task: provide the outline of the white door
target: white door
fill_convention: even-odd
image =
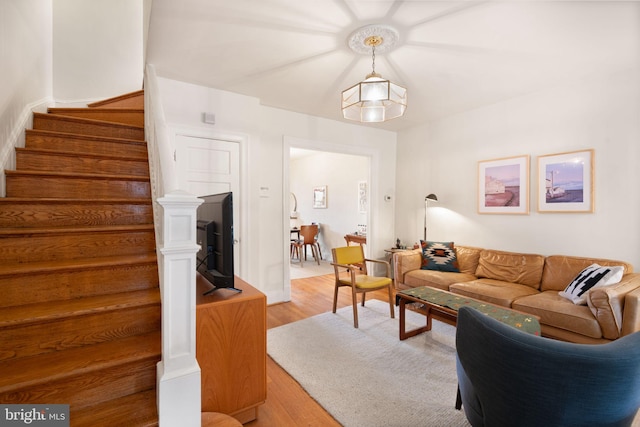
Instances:
[[[240,205],[240,172],[239,143],[211,138],[181,134],[175,134],[176,154],[176,166],[180,188],[197,196],[202,196],[232,191],[233,195],[234,237],[235,241],[234,250],[234,271],[238,275],[240,258],[239,244],[241,235],[239,215]]]

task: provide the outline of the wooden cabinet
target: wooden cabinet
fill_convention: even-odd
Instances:
[[[266,399],[266,296],[245,282],[235,277],[235,287],[243,290],[241,294],[227,289],[220,289],[207,296],[201,295],[212,287],[209,282],[198,274],[197,281],[196,312],[196,357],[201,369],[202,397],[202,412],[219,412],[233,416],[244,424],[257,418],[258,408]]]

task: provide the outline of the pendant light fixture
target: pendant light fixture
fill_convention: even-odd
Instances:
[[[362,81],[342,92],[341,98],[343,117],[347,119],[368,123],[382,122],[402,116],[406,110],[407,102],[407,89],[383,78],[375,69],[375,60],[376,48],[382,46],[386,42],[383,36],[373,34],[365,37],[362,42],[366,48],[370,48],[372,56],[372,72]],[[385,27],[380,29],[373,26],[369,26],[355,32],[351,37],[350,46],[355,50],[353,43],[364,31],[371,33],[372,31],[389,32],[389,28]]]

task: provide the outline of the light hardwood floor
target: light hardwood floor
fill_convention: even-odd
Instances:
[[[267,402],[259,408],[258,419],[244,425],[250,427],[277,427],[300,426],[337,427],[341,425],[305,392],[296,381],[268,357],[267,362]],[[334,282],[334,275],[321,276],[292,280],[291,285],[291,301],[268,306],[267,311],[267,328],[272,328],[299,320],[332,310]],[[338,308],[351,305],[351,295],[349,289],[341,288],[339,293]],[[388,297],[385,290],[367,293],[367,300],[374,298],[386,301]]]

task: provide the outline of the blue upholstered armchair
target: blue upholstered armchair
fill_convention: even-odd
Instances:
[[[456,336],[458,381],[465,415],[473,427],[576,426],[630,426],[640,406],[640,331],[607,344],[589,345],[562,342],[527,334],[467,307],[459,309]]]

